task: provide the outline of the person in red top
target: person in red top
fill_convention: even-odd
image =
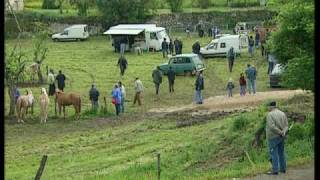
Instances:
[[[246,82],[243,72],[242,74],[241,72],[239,81],[240,85],[240,96],[245,96],[246,92]]]

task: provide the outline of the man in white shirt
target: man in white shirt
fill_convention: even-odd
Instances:
[[[143,90],[143,86],[142,83],[138,77],[137,76],[134,84],[135,89],[135,93],[136,91],[133,104],[137,103],[135,102],[138,101],[138,104],[141,105],[141,97],[140,97]]]

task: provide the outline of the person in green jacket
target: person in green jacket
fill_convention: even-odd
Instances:
[[[286,160],[284,152],[284,143],[285,137],[288,131],[288,121],[286,116],[285,113],[276,108],[276,103],[277,102],[273,101],[269,103],[268,108],[269,113],[267,114],[266,121],[266,136],[268,143],[270,154],[272,166],[272,171],[271,171],[266,174],[271,175],[277,175],[279,172],[279,163],[280,165],[280,172],[285,173],[286,171]]]
[[[156,91],[156,95],[160,94],[159,93],[159,89],[160,85],[162,82],[162,73],[159,66],[157,66],[157,67],[154,71],[153,69],[152,75],[153,81],[155,85]]]

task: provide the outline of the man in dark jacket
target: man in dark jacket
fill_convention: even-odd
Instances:
[[[94,111],[98,109],[99,105],[98,101],[99,95],[100,95],[98,90],[97,89],[95,85],[92,85],[92,87],[89,92],[89,98],[91,102],[92,106],[92,110],[94,110]]]
[[[175,73],[171,66],[170,65],[168,72],[168,78],[169,86],[169,90],[170,94],[172,92],[174,92],[174,87]]]
[[[193,45],[192,48],[192,52],[195,54],[200,54],[200,47],[201,49],[200,44],[198,39]]]
[[[162,71],[161,73],[160,68],[158,65],[157,68],[154,70],[153,71],[152,75],[153,81],[155,85],[156,91],[156,95],[158,95],[159,91],[160,84],[162,83]]]
[[[228,52],[227,54],[229,69],[230,74],[232,71],[233,66],[235,58],[235,54],[234,49],[235,48],[231,47]]]
[[[174,45],[172,41],[172,39],[170,39],[169,46],[169,54],[173,55],[174,49]]]
[[[63,91],[65,86],[65,82],[66,78],[64,74],[63,75],[61,70],[59,70],[59,74],[56,76],[56,80],[58,85],[58,89],[62,91]]]
[[[175,54],[179,54],[179,40],[177,38],[174,40]]]
[[[249,40],[248,41],[248,52],[250,55],[250,57],[253,57],[254,49],[254,43],[253,36],[250,36]]]
[[[163,58],[166,58],[168,54],[168,43],[166,42],[166,38],[164,38],[164,40],[162,42],[161,46],[162,48]]]
[[[126,69],[128,65],[128,63],[125,57],[123,55],[121,56],[120,57],[117,64],[119,66],[120,70],[120,75],[123,76]]]
[[[204,81],[202,73],[202,71],[198,72],[197,73],[197,78],[195,84],[195,90],[196,90],[195,94],[195,98],[196,104],[203,104],[203,99],[201,94],[201,90],[205,89],[204,88]]]

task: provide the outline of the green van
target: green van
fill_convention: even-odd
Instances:
[[[160,66],[160,70],[165,74],[168,72],[170,65],[177,75],[188,75],[186,74],[194,75],[196,71],[200,71],[205,70],[205,68],[204,64],[201,60],[197,54],[181,54],[174,56],[170,57],[168,63],[161,64]]]

